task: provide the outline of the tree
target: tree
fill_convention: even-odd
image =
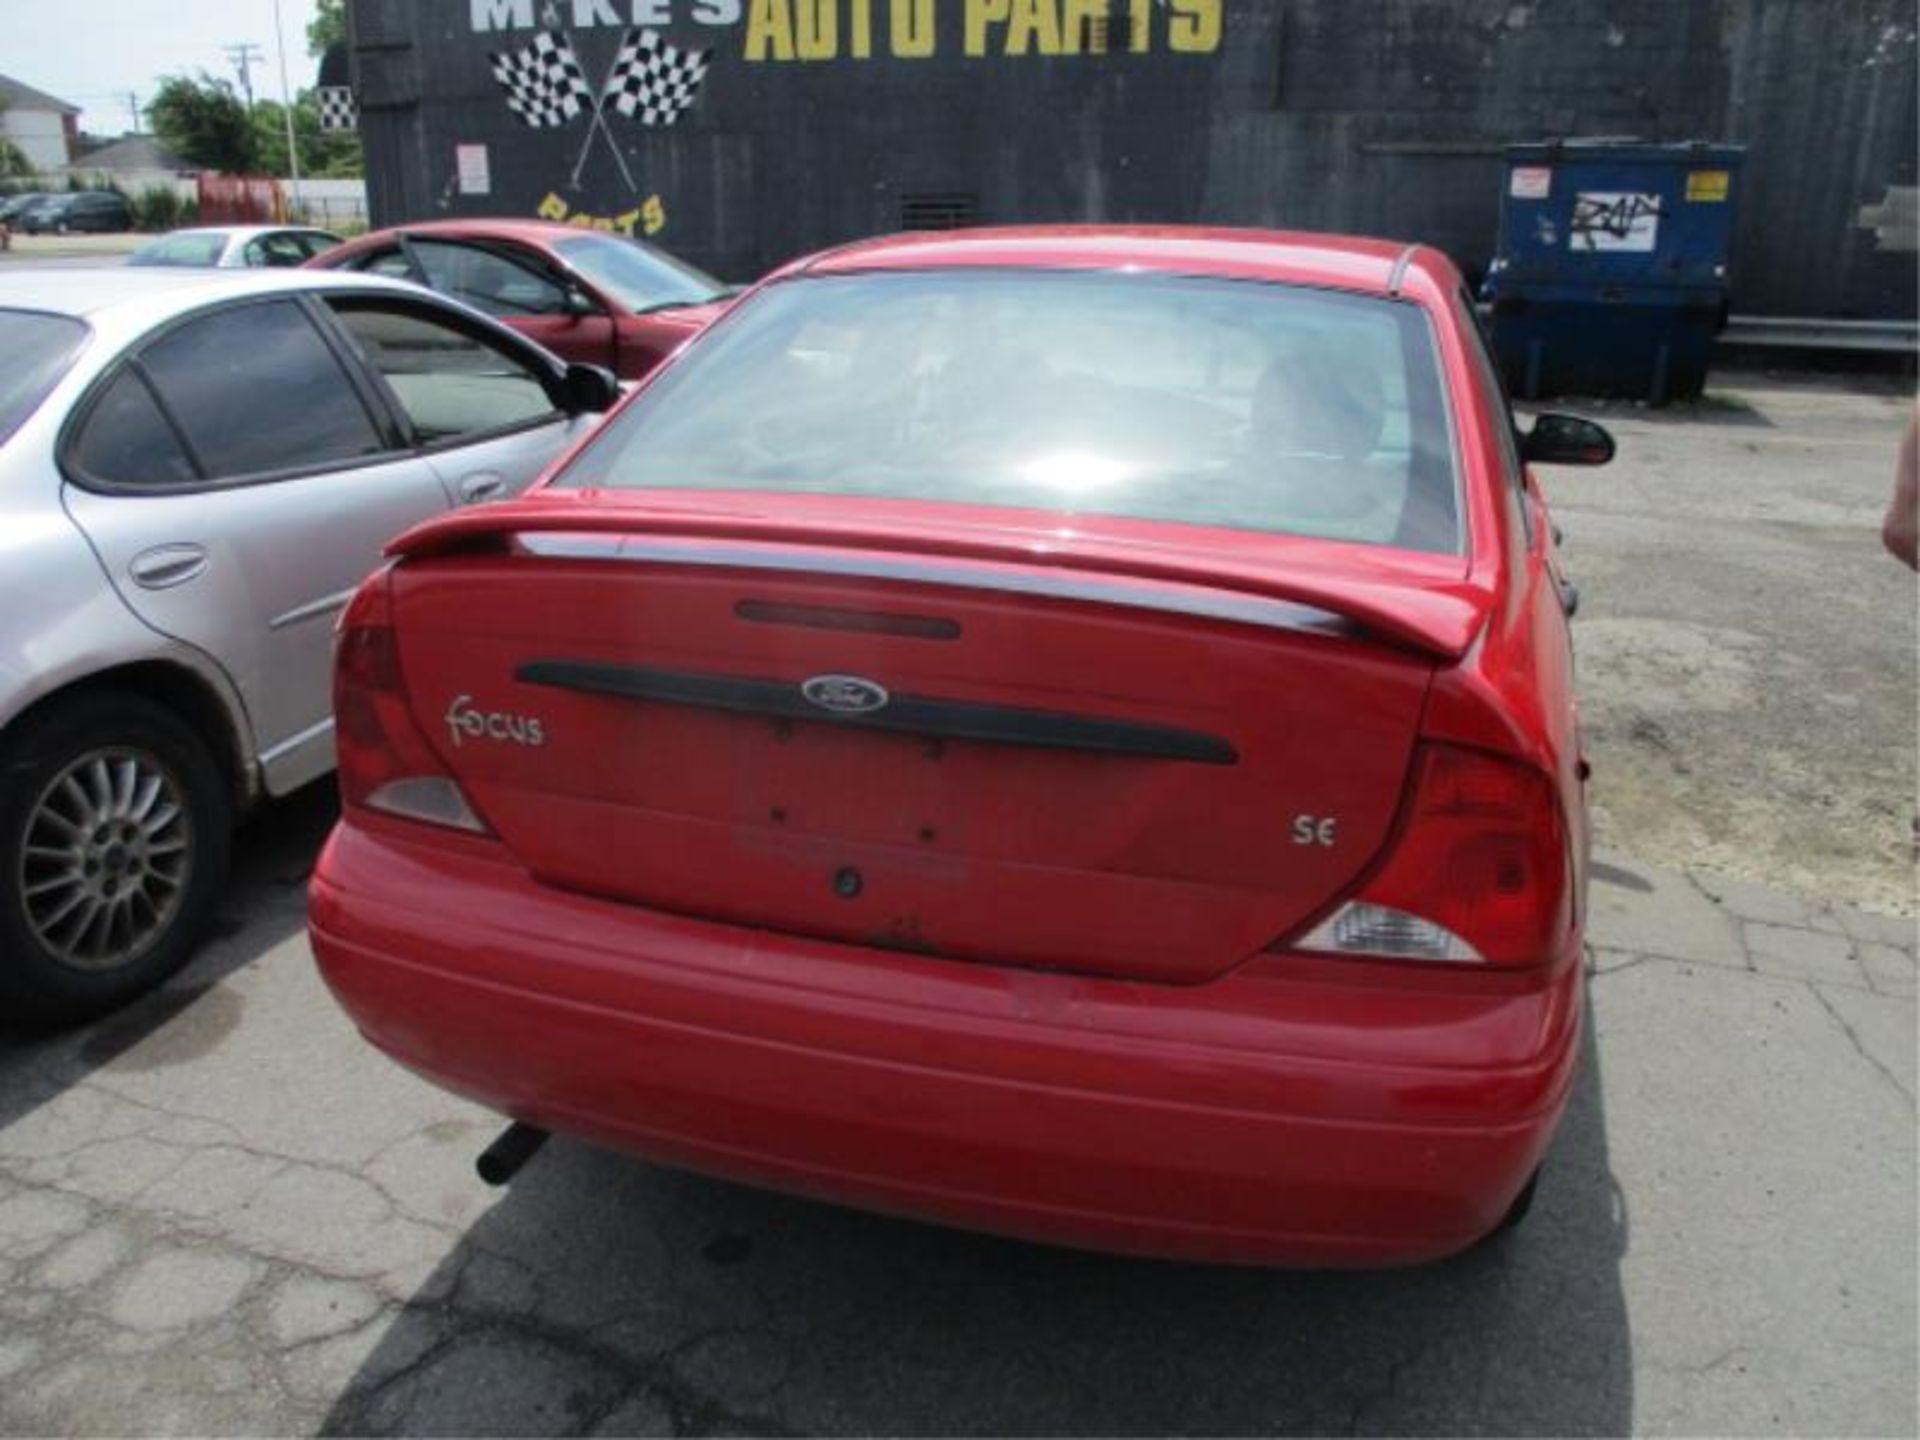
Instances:
[[[35,168],[26,155],[10,140],[0,138],[0,179],[20,179],[35,175]]]
[[[317,14],[307,27],[307,38],[310,56],[321,58],[330,47],[348,40],[345,0],[317,0]]]
[[[194,165],[218,171],[247,174],[257,163],[256,133],[246,108],[227,81],[212,77],[202,71],[197,79],[177,74],[162,79],[153,101],[146,108],[147,118],[163,147]]]
[[[0,138],[0,179],[11,179],[27,177],[34,173],[34,168],[26,156],[11,140]],[[0,116],[5,116],[6,104],[0,100]]]
[[[357,134],[323,131],[312,90],[298,93],[293,112],[295,133],[299,149],[302,176],[316,178],[356,178],[364,174],[361,150]],[[269,100],[257,103],[254,114],[254,152],[260,172],[284,178],[289,176],[284,108],[277,102]]]

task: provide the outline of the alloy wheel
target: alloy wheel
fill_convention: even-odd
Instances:
[[[163,935],[178,914],[191,878],[195,840],[192,816],[179,780],[150,751],[108,746],[86,752],[60,771],[42,790],[28,812],[19,863],[19,889],[28,928],[54,959],[73,969],[96,972],[116,969],[138,959]]]

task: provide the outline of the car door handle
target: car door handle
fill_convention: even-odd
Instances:
[[[165,589],[185,583],[205,572],[209,562],[206,550],[200,545],[189,543],[176,543],[153,547],[134,556],[128,566],[128,572],[135,584],[148,589]]]
[[[476,503],[497,498],[505,492],[507,485],[505,477],[497,472],[479,472],[465,476],[459,483],[459,492],[463,503]]]

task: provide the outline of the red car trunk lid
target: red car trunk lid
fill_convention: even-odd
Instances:
[[[492,533],[514,543],[464,554],[486,527],[440,525],[401,542],[418,557],[393,575],[401,658],[417,718],[481,814],[534,876],[552,885],[737,924],[965,959],[1177,982],[1213,977],[1306,920],[1351,886],[1385,841],[1400,799],[1434,655],[1322,608],[1165,581],[1104,595],[1115,567],[1076,567],[1074,586],[1031,584],[1060,570],[961,555],[929,568],[929,533],[893,533],[890,570],[877,544],[715,543],[716,517],[679,518],[675,538],[545,531],[538,506],[496,508]]]

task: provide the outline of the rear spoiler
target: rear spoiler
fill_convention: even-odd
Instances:
[[[428,521],[391,541],[385,553],[403,559],[506,551],[516,542],[533,553],[587,559],[826,573],[929,584],[987,588],[1160,609],[1276,628],[1362,634],[1442,661],[1463,657],[1485,624],[1494,600],[1489,590],[1466,579],[1418,577],[1351,578],[1319,572],[1277,573],[1269,566],[1083,536],[1021,539],[999,531],[769,517],[763,514],[568,504],[537,497],[464,509]]]

